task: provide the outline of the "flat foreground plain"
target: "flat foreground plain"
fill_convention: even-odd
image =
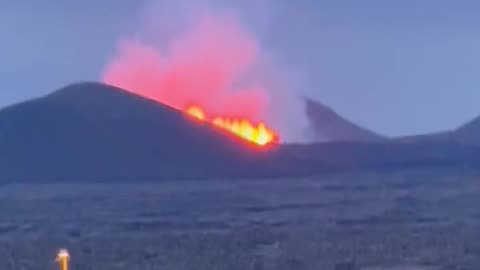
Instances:
[[[103,269],[148,270],[155,269],[196,270],[301,269],[330,270],[429,269],[480,270],[480,171],[462,170],[428,170],[319,176],[308,179],[273,179],[236,181],[214,180],[119,183],[80,183],[18,184],[0,186],[0,269],[28,269],[39,270],[57,269],[54,258],[58,248],[68,248],[72,257],[71,270]]]

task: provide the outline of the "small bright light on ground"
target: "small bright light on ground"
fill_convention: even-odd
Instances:
[[[69,255],[68,251],[66,249],[62,249],[58,252],[56,261],[59,262],[61,270],[68,270],[68,261],[70,256]]]

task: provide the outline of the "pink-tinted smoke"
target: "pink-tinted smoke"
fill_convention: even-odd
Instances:
[[[217,15],[208,14],[200,17],[166,43],[162,50],[158,44],[138,39],[126,39],[120,42],[116,53],[112,60],[107,65],[102,78],[104,82],[159,101],[183,111],[189,106],[193,104],[200,106],[209,114],[230,117],[240,117],[247,118],[253,121],[265,121],[266,116],[271,99],[262,82],[253,76],[249,75],[260,60],[262,52],[256,40],[240,23],[235,17],[227,14]]]

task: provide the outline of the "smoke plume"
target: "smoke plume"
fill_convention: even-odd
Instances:
[[[208,114],[230,117],[240,117],[265,122],[280,133],[281,141],[292,141],[301,139],[305,118],[302,108],[292,85],[287,70],[276,65],[271,54],[262,47],[260,42],[241,20],[239,14],[230,10],[214,8],[210,5],[198,2],[194,7],[180,4],[161,6],[150,5],[143,17],[144,24],[136,34],[120,41],[113,59],[108,63],[101,78],[104,82],[159,101],[180,110],[184,110],[191,105],[201,106]]]

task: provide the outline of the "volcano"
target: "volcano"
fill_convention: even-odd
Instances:
[[[372,142],[340,142],[305,144],[280,144],[262,151],[251,145],[245,145],[245,139],[240,144],[238,136],[225,136],[224,130],[204,121],[199,121],[190,115],[156,101],[135,95],[125,90],[98,83],[78,83],[66,87],[46,96],[8,107],[0,110],[0,182],[18,181],[22,182],[39,181],[140,181],[177,179],[223,179],[297,177],[310,177],[333,172],[414,168],[423,167],[480,166],[480,148],[443,142],[413,143],[406,144],[392,141]]]
[[[206,124],[194,121],[181,112],[160,103],[140,97],[118,88],[96,83],[78,83],[64,88],[47,96],[12,106],[0,111],[0,148],[3,153],[0,158],[0,168],[2,181],[11,178],[25,180],[31,178],[40,179],[122,179],[134,177],[138,179],[205,176],[212,177],[230,175],[246,176],[259,170],[264,170],[265,166],[251,166],[265,154],[238,143],[237,139],[220,133]]]

